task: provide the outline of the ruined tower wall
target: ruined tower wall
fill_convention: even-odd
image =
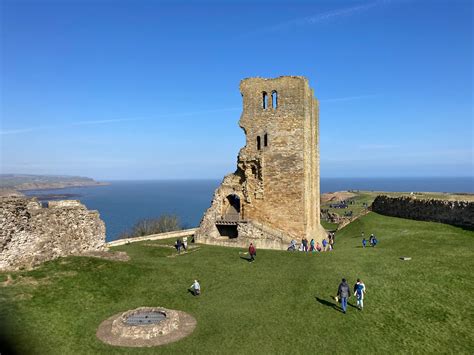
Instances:
[[[243,99],[243,110],[239,123],[246,135],[246,144],[239,153],[236,172],[227,176],[215,193],[211,206],[206,212],[196,235],[198,241],[212,244],[242,246],[250,242],[258,241],[259,247],[284,248],[291,239],[310,238],[321,241],[326,234],[320,223],[319,210],[319,107],[313,91],[304,77],[287,77],[273,79],[253,78],[246,79],[241,82],[240,88]],[[223,212],[228,194],[234,194],[240,198],[240,221],[233,224],[236,228],[234,235],[225,237],[221,231],[223,225],[229,225],[228,216]],[[272,93],[276,94],[276,102],[272,102]],[[267,97],[267,106],[263,105],[265,93]]]
[[[271,80],[253,78],[244,80],[241,85],[241,91],[243,95],[244,109],[240,124],[247,134],[246,146],[239,155],[240,161],[260,161],[262,173],[261,180],[251,186],[248,192],[248,198],[243,202],[244,210],[243,219],[257,220],[278,229],[284,230],[296,236],[305,235],[305,211],[304,196],[308,179],[305,175],[305,142],[307,134],[304,123],[308,121],[307,107],[306,82],[297,78],[288,77]],[[270,101],[266,110],[262,108],[262,92],[266,92],[269,96],[269,102],[273,91],[277,91],[277,108],[272,108]],[[254,186],[260,183],[263,191],[252,191]],[[257,149],[257,136],[261,136],[261,150]],[[268,146],[264,146],[264,137],[267,133]],[[291,209],[287,207],[290,201]]]

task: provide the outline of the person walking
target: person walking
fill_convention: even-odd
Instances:
[[[176,240],[175,247],[177,250],[177,251],[179,255],[181,250],[182,244],[181,239],[177,238],[179,239]]]
[[[350,295],[350,289],[345,278],[341,278],[343,279],[339,285],[337,294],[341,301],[341,306],[344,314],[346,313],[347,307],[347,301]]]
[[[362,310],[363,308],[363,301],[366,290],[365,284],[358,278],[356,283],[354,286],[354,296],[358,297],[357,298],[357,306],[359,310]]]
[[[248,251],[249,251],[250,258],[250,262],[253,262],[255,259],[256,253],[256,249],[254,245],[252,244],[254,243],[250,243]]]
[[[364,249],[366,246],[366,242],[367,242],[365,238],[362,239],[362,245]]]
[[[188,245],[187,241],[187,237],[183,237],[183,247],[186,252],[187,250]]]
[[[314,239],[311,239],[310,244],[310,251],[313,252],[315,251],[315,243]]]

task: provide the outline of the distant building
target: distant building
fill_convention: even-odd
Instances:
[[[251,242],[262,248],[282,249],[287,247],[291,240],[304,238],[321,240],[326,234],[320,223],[319,118],[319,105],[305,77],[285,76],[273,79],[249,78],[241,81],[240,88],[243,98],[243,111],[239,124],[246,134],[246,146],[239,151],[236,172],[226,176],[215,192],[211,206],[206,212],[196,233],[196,240],[201,243],[235,246],[244,246]]]

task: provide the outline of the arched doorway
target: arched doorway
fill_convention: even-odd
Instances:
[[[240,216],[241,206],[240,198],[235,194],[231,194],[226,197],[224,201],[222,215],[224,220],[232,221],[236,221],[240,220]]]
[[[238,237],[238,231],[237,227],[241,218],[240,211],[241,213],[241,202],[239,197],[235,194],[230,194],[224,198],[222,206],[221,219],[216,220],[216,226],[218,230],[221,237],[236,238]]]

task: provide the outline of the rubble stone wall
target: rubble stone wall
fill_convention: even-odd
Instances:
[[[393,198],[386,196],[377,196],[371,207],[372,211],[385,215],[416,220],[439,222],[472,229],[474,226],[474,203],[465,201],[451,201],[431,199],[418,199],[410,197],[403,197]]]
[[[45,208],[35,199],[20,197],[2,197],[0,201],[0,270],[10,270],[33,267],[45,261],[68,255],[78,255],[92,251],[98,251],[106,249],[105,238],[105,225],[97,211],[90,211],[78,201],[71,200],[65,201],[53,201]]]

